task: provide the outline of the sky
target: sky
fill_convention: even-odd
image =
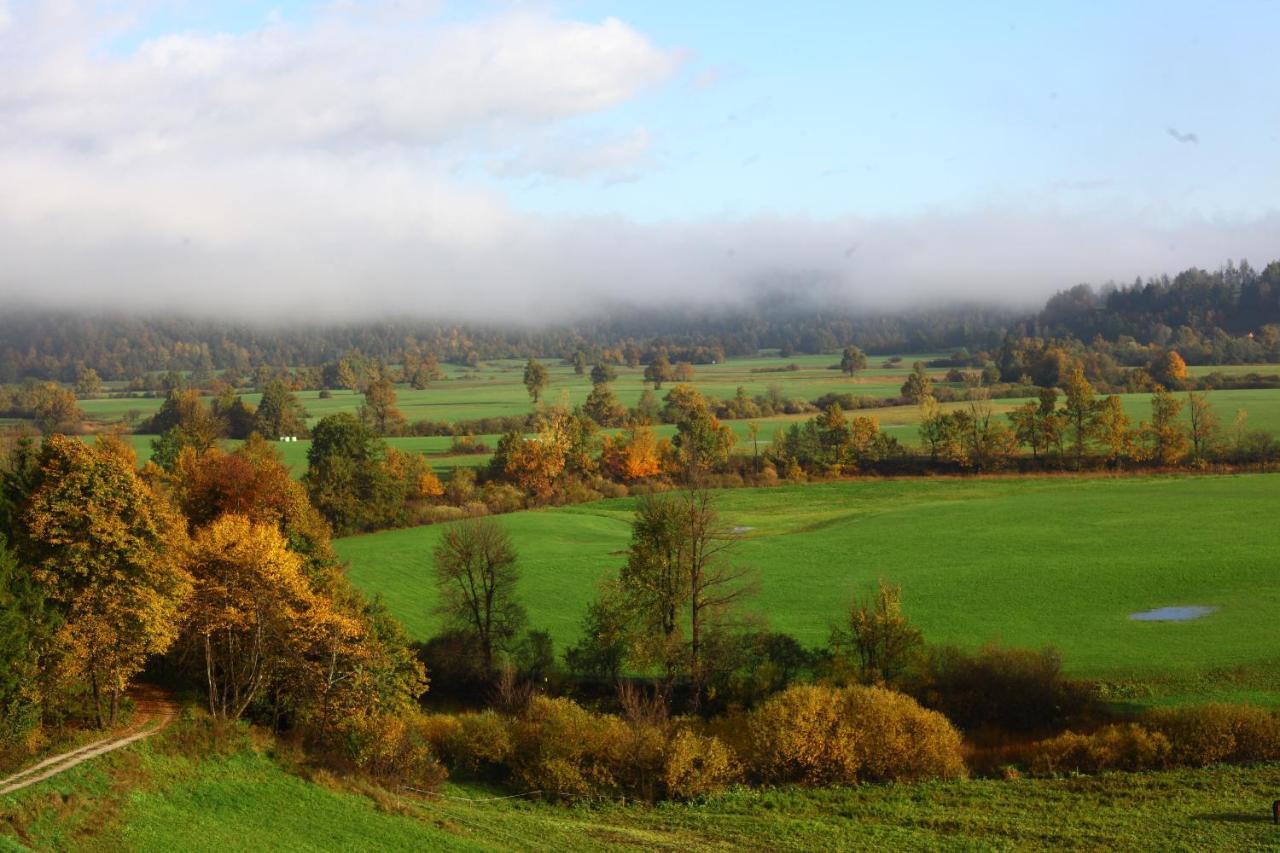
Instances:
[[[379,2],[0,2],[0,296],[6,303],[324,319],[396,316],[542,321],[634,306],[741,304],[766,288],[808,289],[828,300],[874,311],[969,300],[1031,306],[1058,289],[1249,258],[1257,267],[1280,255],[1280,95],[1270,40],[1280,29],[1280,3],[810,3],[383,0]]]

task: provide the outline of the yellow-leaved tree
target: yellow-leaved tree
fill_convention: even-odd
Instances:
[[[210,713],[221,719],[237,719],[282,671],[312,625],[312,614],[319,602],[308,586],[301,555],[289,550],[285,539],[274,525],[255,523],[242,514],[223,515],[194,534],[189,565],[195,582],[186,629],[203,658]]]
[[[185,527],[169,505],[147,486],[118,442],[102,441],[92,447],[77,439],[55,435],[48,438],[41,449],[37,481],[25,511],[19,545],[34,580],[43,585],[61,620],[53,640],[67,682],[83,681],[92,695],[98,725],[114,725],[120,698],[151,655],[163,653],[178,635],[181,606],[190,589],[190,578],[182,567]]]

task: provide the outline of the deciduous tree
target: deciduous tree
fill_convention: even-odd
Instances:
[[[643,372],[644,381],[652,384],[655,391],[661,389],[662,384],[672,378],[672,369],[669,361],[666,356],[660,354],[652,359],[646,366]]]
[[[876,594],[866,599],[855,599],[850,607],[846,622],[833,630],[832,645],[839,651],[849,654],[856,660],[859,677],[866,683],[892,684],[906,669],[923,647],[923,636],[909,621],[901,609],[901,588],[880,580]]]
[[[114,724],[120,697],[151,655],[164,652],[178,633],[180,606],[190,589],[190,580],[180,563],[185,536],[183,527],[164,500],[155,495],[139,477],[125,456],[105,441],[90,447],[78,440],[53,435],[41,449],[39,481],[26,509],[20,552],[36,581],[44,585],[62,620],[55,639],[63,650],[68,671],[89,683],[99,724]]]
[[[506,649],[524,627],[527,615],[517,599],[517,586],[519,582],[518,557],[509,535],[498,522],[490,518],[473,518],[447,525],[434,552],[435,579],[439,597],[437,612],[451,623],[473,634],[478,643],[485,673],[495,672],[495,655]]]
[[[858,347],[850,345],[843,350],[840,365],[841,371],[846,375],[851,377],[867,367],[867,357]]]
[[[545,366],[533,358],[529,358],[526,364],[523,375],[523,382],[535,406],[540,400],[542,395],[549,383],[549,374]]]

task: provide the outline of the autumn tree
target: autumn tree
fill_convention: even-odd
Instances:
[[[655,391],[661,389],[663,383],[669,381],[672,377],[672,368],[668,358],[661,354],[653,358],[646,366],[643,372],[644,381],[652,384]]]
[[[82,365],[76,370],[75,387],[75,394],[81,398],[91,398],[99,396],[103,389],[103,383],[97,371],[91,367],[86,367]]]
[[[472,634],[477,641],[485,673],[495,671],[495,655],[507,648],[525,626],[526,615],[516,596],[519,581],[518,558],[509,534],[498,522],[490,518],[473,518],[447,525],[434,552],[435,580],[439,598],[436,611],[453,625]]]
[[[1221,442],[1220,422],[1216,413],[1205,392],[1192,392],[1188,392],[1187,409],[1189,418],[1188,433],[1191,449],[1191,459],[1197,465],[1202,465],[1218,448]]]
[[[1018,407],[1008,416],[1013,425],[1017,441],[1031,449],[1033,458],[1039,459],[1042,454],[1047,455],[1054,450],[1061,451],[1063,427],[1063,419],[1057,408],[1057,391],[1053,388],[1039,388],[1037,402],[1029,402]]]
[[[1005,424],[1003,419],[996,416],[988,388],[971,388],[965,413],[963,441],[970,465],[977,471],[983,471],[1003,465],[1016,449],[1017,440],[1014,434]]]
[[[1149,365],[1148,371],[1154,380],[1165,387],[1171,389],[1180,389],[1188,376],[1186,363],[1177,351],[1171,349],[1165,351]]]
[[[253,406],[246,403],[243,398],[234,394],[229,386],[223,393],[213,399],[211,403],[211,412],[220,424],[226,437],[241,440],[246,439],[257,430],[256,412]]]
[[[170,488],[192,531],[207,526],[223,515],[231,514],[245,517],[255,524],[267,524],[277,528],[291,550],[303,556],[307,563],[309,575],[313,577],[333,566],[337,561],[331,547],[329,526],[311,502],[304,486],[293,477],[274,446],[255,435],[229,454],[215,448],[200,457],[191,452],[179,458],[170,481]]]
[[[970,428],[968,412],[960,410],[945,413],[931,395],[921,400],[919,433],[924,444],[929,450],[931,461],[954,462],[963,462],[967,460],[966,441]]]
[[[661,472],[662,448],[653,430],[642,426],[634,426],[626,431],[613,436],[605,436],[602,442],[600,465],[602,472],[612,479],[623,482],[632,482],[656,476]]]
[[[1115,395],[1110,395],[1098,403],[1095,422],[1097,440],[1104,450],[1108,463],[1116,468],[1121,468],[1126,460],[1133,459],[1137,454],[1136,436],[1131,419],[1125,411],[1121,398]]]
[[[31,405],[32,415],[37,428],[46,436],[54,434],[72,434],[78,430],[83,419],[83,413],[80,409],[74,392],[55,383],[44,383],[34,388],[31,394]]]
[[[530,356],[525,366],[523,376],[523,382],[529,395],[535,405],[539,402],[543,393],[549,384],[549,373],[544,365]]]
[[[654,391],[646,388],[642,392],[632,413],[632,419],[637,423],[643,425],[652,425],[660,422],[662,408]]]
[[[692,363],[685,361],[679,361],[673,367],[671,373],[671,380],[678,382],[687,383],[693,380],[695,373]]]
[[[1071,439],[1071,445],[1076,467],[1080,466],[1096,433],[1096,405],[1094,389],[1084,375],[1083,368],[1077,364],[1071,370],[1067,377],[1065,391],[1065,399],[1062,412],[1068,433]]]
[[[1167,466],[1178,464],[1187,453],[1188,439],[1179,421],[1183,403],[1162,387],[1157,386],[1151,399],[1152,413],[1152,422],[1143,424],[1143,432],[1148,448],[1148,455],[1156,464]]]
[[[198,391],[189,389],[171,392],[150,422],[149,428],[161,435],[152,442],[152,461],[165,470],[171,470],[183,448],[191,447],[198,455],[204,453],[216,445],[217,441],[226,432],[227,424],[208,407],[201,398]]]
[[[865,599],[856,599],[852,602],[845,623],[833,629],[831,644],[838,651],[848,655],[856,661],[859,678],[866,683],[891,684],[902,675],[923,646],[923,639],[919,630],[912,626],[901,608],[901,588],[881,580],[874,595]]]
[[[99,726],[115,724],[120,698],[149,656],[164,652],[178,634],[180,606],[189,591],[190,579],[180,564],[185,531],[164,500],[155,495],[139,477],[126,455],[107,441],[89,446],[78,440],[53,435],[42,446],[37,484],[25,512],[20,554],[37,582],[42,583],[61,620],[55,639],[63,653],[67,671],[89,683]]]
[[[313,612],[320,604],[309,588],[301,556],[289,550],[286,541],[274,525],[255,523],[241,514],[222,515],[194,535],[189,564],[194,583],[185,629],[201,658],[210,714],[219,719],[237,719],[258,699],[291,659],[299,639],[315,625]]]
[[[919,404],[924,400],[932,396],[932,379],[928,376],[925,366],[922,362],[916,361],[913,366],[913,370],[901,387],[901,395],[911,403]]]
[[[737,439],[731,428],[720,422],[702,395],[690,385],[680,383],[669,392],[666,399],[666,418],[676,423],[677,430],[673,441],[681,471],[687,479],[693,480],[705,472],[725,464]]]
[[[394,384],[387,376],[381,376],[369,382],[364,391],[364,403],[360,411],[360,417],[372,426],[378,436],[393,436],[401,433],[405,425],[405,417],[396,405],[397,397]]]
[[[843,350],[840,363],[840,369],[846,375],[852,377],[858,372],[866,368],[867,364],[867,358],[864,352],[855,346],[849,345]]]

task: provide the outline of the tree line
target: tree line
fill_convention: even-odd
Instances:
[[[185,318],[20,310],[0,316],[0,383],[15,383],[27,378],[73,384],[91,371],[102,380],[127,382],[141,390],[165,372],[191,373],[199,378],[224,369],[248,375],[261,365],[324,370],[324,387],[349,387],[339,375],[344,360],[350,369],[364,359],[418,365],[429,358],[465,366],[496,358],[552,357],[638,366],[662,356],[673,363],[707,364],[772,348],[783,353],[834,353],[852,341],[872,353],[997,349],[1004,337],[1051,339],[1177,348],[1191,363],[1248,363],[1280,360],[1280,262],[1272,261],[1259,272],[1242,260],[1211,272],[1198,268],[1136,280],[1128,285],[1078,285],[1050,297],[1041,311],[1028,314],[1005,309],[958,306],[927,311],[867,314],[809,298],[803,292],[763,295],[748,309],[692,312],[659,308],[628,312],[626,316],[582,321],[534,330],[482,324],[419,323],[354,323],[287,328]],[[429,381],[429,367],[420,378]]]

